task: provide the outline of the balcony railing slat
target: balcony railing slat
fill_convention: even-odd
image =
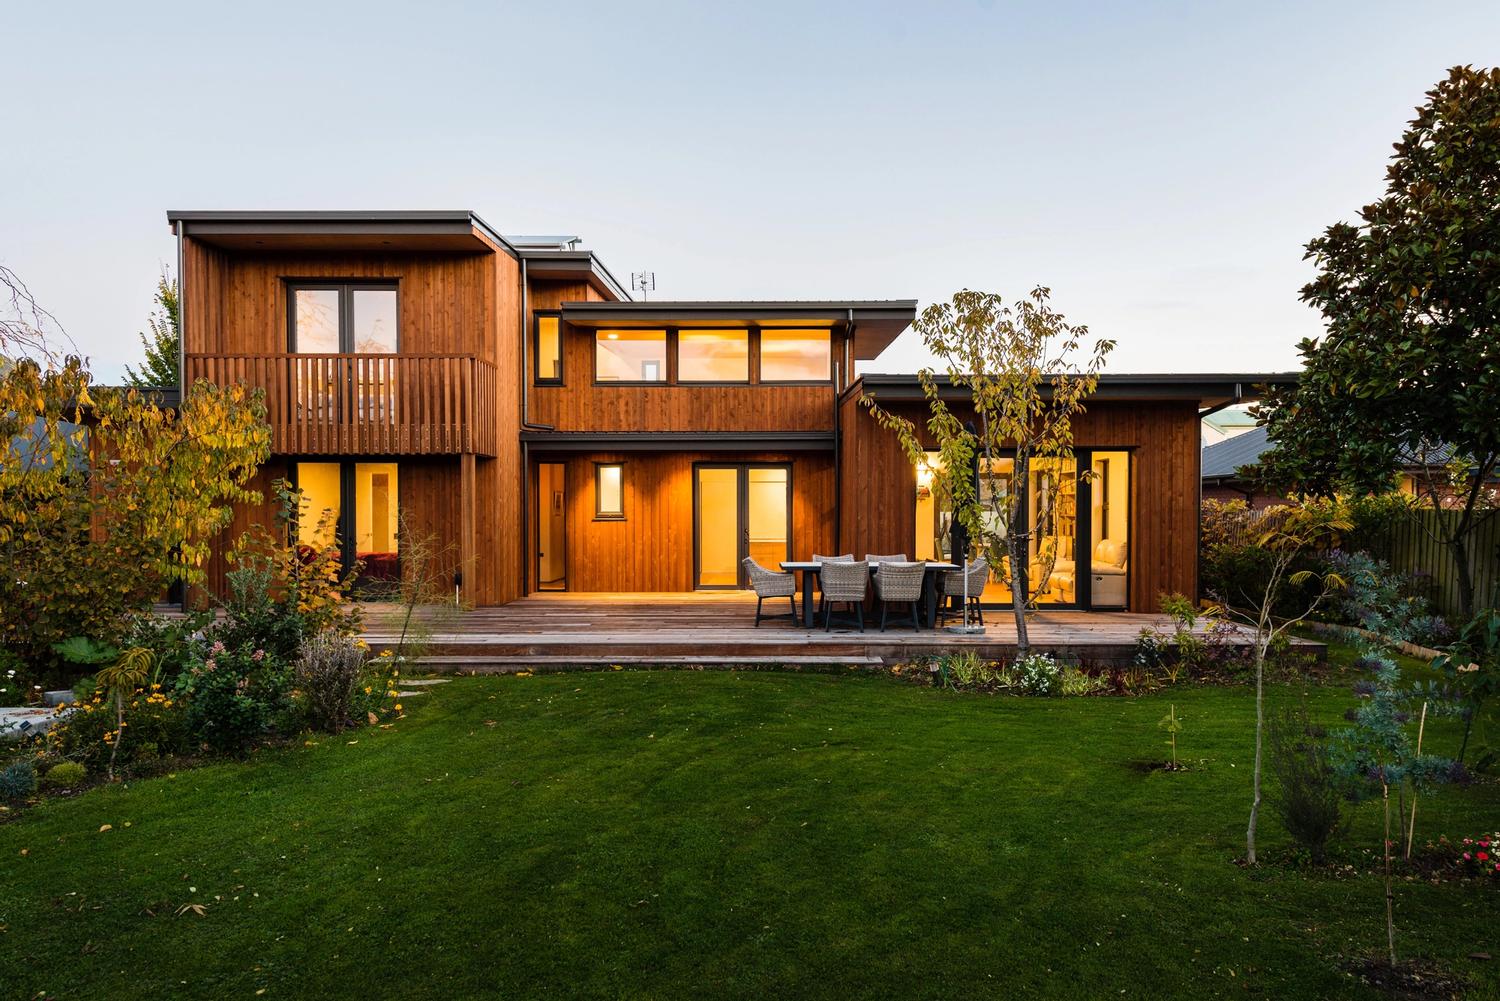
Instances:
[[[358,354],[188,354],[186,376],[190,383],[201,379],[220,384],[240,383],[264,389],[268,420],[276,453],[319,455],[356,454],[495,454],[497,372],[494,364],[471,355],[435,354],[362,355]]]

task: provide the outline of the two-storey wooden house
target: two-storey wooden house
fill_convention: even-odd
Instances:
[[[915,301],[636,302],[595,256],[565,239],[507,239],[470,211],[449,212],[169,212],[179,244],[185,381],[243,382],[265,388],[275,454],[260,478],[290,477],[318,507],[338,512],[338,532],[326,540],[304,525],[307,546],[341,545],[375,580],[399,575],[403,535],[421,532],[453,554],[456,588],[475,605],[503,604],[536,591],[641,592],[740,587],[740,560],[748,554],[767,566],[820,553],[947,555],[951,523],[930,462],[915,466],[857,403],[863,391],[920,417],[922,396],[913,376],[853,376],[857,362],[874,360],[914,319]],[[1059,554],[1046,601],[1061,607],[1154,609],[1158,592],[1195,590],[1199,409],[1239,398],[1257,376],[1107,376],[1079,428],[1076,460],[1015,484],[1003,461],[982,472],[985,490],[1017,490],[1052,513],[1039,541]],[[230,536],[270,514],[264,509],[238,511]],[[990,600],[1009,600],[997,581]]]

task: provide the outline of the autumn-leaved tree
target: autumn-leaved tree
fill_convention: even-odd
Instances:
[[[201,582],[211,539],[230,521],[232,503],[258,501],[249,481],[269,452],[270,436],[259,391],[202,383],[191,387],[177,408],[165,408],[141,390],[94,386],[82,360],[69,356],[50,369],[25,358],[0,375],[0,569],[0,646],[46,664],[53,644],[73,634],[114,641],[128,613],[148,607],[169,581]]]
[[[1296,387],[1271,387],[1257,413],[1267,422],[1272,448],[1260,459],[1261,479],[1278,490],[1325,496],[1340,492],[1367,493],[1391,489],[1397,469],[1413,464],[1425,467],[1415,483],[1436,504],[1456,509],[1455,515],[1422,520],[1453,559],[1466,618],[1478,608],[1470,563],[1472,538],[1485,520],[1500,516],[1500,498],[1491,486],[1500,462],[1500,196],[1500,70],[1460,66],[1430,92],[1394,150],[1384,196],[1361,210],[1359,224],[1337,222],[1306,247],[1319,272],[1301,295],[1324,314],[1326,335],[1299,344],[1306,368]]]
[[[149,334],[142,331],[139,335],[145,358],[138,370],[127,364],[125,370],[127,383],[138,388],[178,387],[180,379],[180,314],[178,284],[164,273],[159,278],[155,297],[156,309],[148,318]]]
[[[949,302],[929,304],[913,325],[928,349],[943,362],[948,383],[966,391],[967,405],[955,411],[942,397],[942,387],[931,368],[917,373],[930,410],[925,437],[914,422],[884,408],[868,393],[862,400],[880,425],[896,433],[913,464],[922,464],[929,441],[939,452],[944,489],[974,551],[1003,571],[1013,597],[1018,650],[1022,656],[1030,649],[1025,612],[1047,590],[1058,553],[1045,546],[1030,547],[1031,538],[1052,522],[1061,476],[1072,474],[1073,420],[1083,412],[1114,341],[1101,338],[1082,356],[1087,326],[1071,324],[1049,305],[1050,290],[1038,286],[1027,297],[1009,305],[997,294],[962,289]],[[980,491],[974,471],[978,461],[989,471],[1003,455],[1013,456],[1013,483],[1024,488],[1036,472],[1039,498],[1029,512],[1021,489]],[[1038,564],[1034,576],[1030,564],[1034,554]]]

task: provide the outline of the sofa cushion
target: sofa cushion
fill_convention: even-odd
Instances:
[[[1098,543],[1095,548],[1093,563],[1096,572],[1103,572],[1108,565],[1118,568],[1125,566],[1127,552],[1126,544],[1107,539]]]

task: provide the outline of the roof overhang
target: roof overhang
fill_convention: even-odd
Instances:
[[[588,251],[531,250],[519,249],[519,257],[526,262],[528,278],[566,280],[587,282],[595,291],[613,301],[630,301],[630,295],[593,253]]]
[[[169,210],[167,214],[168,223],[196,241],[225,249],[259,251],[445,251],[459,253],[503,252],[516,257],[516,251],[507,240],[470,210],[396,211],[187,211]]]
[[[1298,373],[1167,373],[1163,374],[1101,374],[1096,390],[1088,399],[1098,401],[1193,401],[1202,408],[1222,407],[1259,398],[1267,386],[1295,385],[1299,377]],[[877,398],[888,400],[921,400],[925,398],[918,376],[910,374],[865,374],[848,392],[861,388]],[[965,387],[953,385],[946,375],[934,375],[940,396],[945,399],[967,399],[970,393]]]
[[[854,359],[871,360],[880,354],[915,318],[916,300],[862,301],[788,301],[634,302],[564,302],[562,308],[564,321],[579,328],[722,327],[814,327],[853,332]]]
[[[521,440],[534,450],[552,452],[649,452],[672,451],[750,452],[831,451],[835,445],[833,431],[799,432],[583,432],[522,431]]]

